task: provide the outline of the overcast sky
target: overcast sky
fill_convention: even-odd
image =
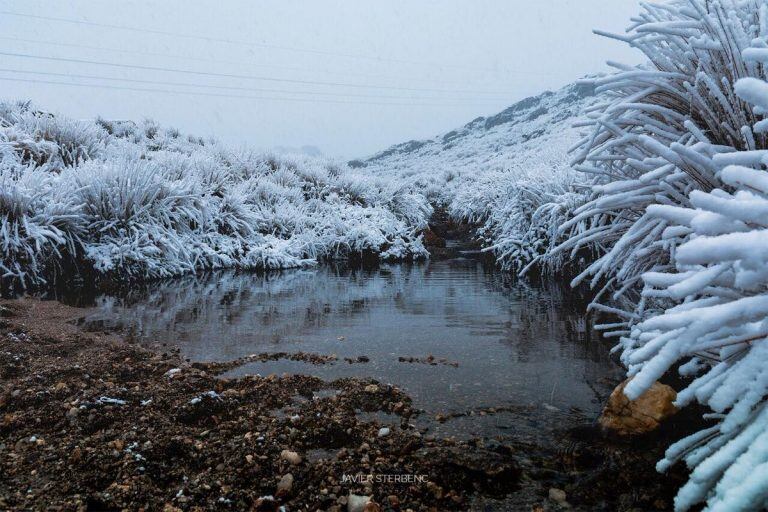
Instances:
[[[0,0],[0,99],[31,99],[41,108],[71,116],[122,119],[151,118],[184,131],[258,148],[316,146],[329,155],[351,158],[368,155],[395,143],[437,135],[481,115],[493,114],[524,97],[564,85],[583,75],[606,70],[606,59],[638,64],[641,58],[623,45],[591,34],[593,28],[622,32],[638,9],[638,0],[376,0],[221,0],[217,2],[184,0],[79,1]]]

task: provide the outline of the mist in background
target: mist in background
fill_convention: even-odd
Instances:
[[[285,151],[308,146],[304,150],[344,158],[365,156],[404,140],[432,137],[477,117],[493,114],[527,96],[565,85],[586,74],[607,71],[606,60],[637,64],[641,57],[626,46],[592,34],[593,27],[621,33],[638,9],[638,0],[609,0],[387,1],[267,1],[233,0],[214,3],[184,0],[103,2],[71,0],[58,1],[0,0],[0,99],[30,99],[42,109],[78,118],[141,119],[146,117],[197,135],[213,136],[232,144]]]

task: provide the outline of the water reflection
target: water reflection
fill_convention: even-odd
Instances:
[[[413,265],[395,265],[366,270],[330,266],[271,274],[223,272],[201,277],[188,277],[160,283],[119,295],[103,295],[95,299],[97,310],[86,319],[90,328],[123,328],[142,340],[178,344],[185,356],[194,360],[229,360],[254,353],[273,351],[303,351],[339,355],[340,361],[334,365],[316,366],[294,361],[258,362],[238,369],[235,373],[303,372],[330,378],[346,376],[368,376],[403,387],[416,401],[417,406],[436,411],[457,411],[503,405],[549,404],[564,410],[574,406],[595,413],[597,406],[587,381],[594,382],[616,371],[604,344],[582,318],[585,305],[571,290],[551,281],[533,284],[509,280],[476,260],[460,259]],[[398,356],[425,358],[430,355],[459,363],[458,367],[398,362]],[[368,355],[370,363],[349,365],[342,358]]]

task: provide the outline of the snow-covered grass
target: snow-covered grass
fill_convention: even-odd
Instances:
[[[621,321],[610,326],[610,335],[620,338],[617,348],[633,379],[625,390],[630,399],[638,396],[673,366],[691,382],[678,394],[677,405],[684,406],[695,401],[712,408],[712,426],[673,445],[658,466],[661,471],[682,460],[692,469],[690,480],[680,491],[675,502],[676,510],[687,510],[702,502],[709,511],[743,511],[763,509],[768,503],[768,177],[768,142],[764,117],[768,110],[768,85],[765,81],[768,61],[768,3],[748,0],[675,0],[663,5],[647,5],[626,35],[614,36],[643,51],[650,62],[641,68],[620,68],[620,73],[591,81],[608,98],[588,116],[594,131],[579,144],[575,167],[596,177],[589,202],[576,209],[562,231],[587,222],[589,226],[554,250],[555,255],[589,246],[601,254],[574,282],[588,281],[602,289],[598,296],[621,316]]]
[[[339,259],[366,252],[378,254],[382,259],[402,259],[426,256],[420,235],[432,210],[425,197],[391,181],[368,176],[333,161],[301,156],[271,156],[226,147],[215,141],[182,136],[175,130],[162,128],[151,122],[76,121],[33,110],[28,104],[0,104],[0,270],[5,281],[25,286],[41,284],[63,270],[101,277],[140,279],[164,277],[198,270],[229,267],[273,269],[306,265],[321,259]]]

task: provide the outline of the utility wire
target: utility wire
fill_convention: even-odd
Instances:
[[[385,58],[359,54],[336,52],[326,50],[286,46],[264,43],[257,43],[226,38],[189,34],[130,26],[102,23],[66,18],[28,14],[2,10],[0,14],[33,19],[97,27],[166,36],[170,37],[191,39],[242,46],[263,48],[311,54],[332,56],[356,59],[370,60],[378,62],[390,62],[423,66],[431,66],[499,73],[498,69],[477,68],[446,64],[439,64],[400,59]]]
[[[476,98],[428,97],[378,95],[347,93],[340,93],[320,91],[295,91],[280,89],[258,88],[201,84],[186,82],[170,82],[127,78],[109,77],[98,75],[91,75],[35,71],[5,68],[0,68],[0,72],[4,72],[68,78],[125,82],[143,84],[200,88],[258,92],[290,94],[310,96],[314,95],[340,97],[351,97],[383,99],[444,100],[467,101],[471,104],[490,101],[495,103],[500,101],[488,98]]]
[[[71,58],[43,56],[32,54],[0,51],[0,55],[22,58],[73,63],[114,67],[118,68],[147,70],[178,73],[203,76],[259,80],[265,81],[311,85],[334,86],[369,89],[388,90],[395,90],[417,92],[460,93],[496,95],[504,95],[508,93],[502,92],[463,90],[455,90],[420,88],[357,84],[341,82],[330,82],[281,78],[253,75],[245,75],[209,72],[141,65],[135,65]]]
[[[231,98],[261,100],[269,100],[291,102],[360,105],[393,106],[424,107],[467,107],[467,104],[429,103],[417,103],[409,102],[405,103],[385,102],[359,102],[323,99],[295,98],[260,96],[211,93],[192,91],[179,91],[164,89],[131,87],[125,86],[114,86],[103,84],[89,84],[16,78],[0,76],[0,81],[5,81],[25,83],[44,84],[107,89],[162,93],[176,95],[186,95]]]
[[[58,41],[49,41],[0,35],[0,40],[51,46],[59,48],[64,47],[125,54],[156,57],[222,64],[242,65],[243,61],[236,61],[183,55],[108,47],[70,43]],[[266,68],[315,73],[327,73],[332,75],[371,78],[391,78],[387,75],[376,75],[346,71],[337,71],[310,69],[292,66],[256,63],[248,65],[262,68]],[[417,78],[417,82],[428,83],[437,83],[439,81]],[[446,84],[466,83],[466,81],[458,82],[440,80],[439,83]]]

